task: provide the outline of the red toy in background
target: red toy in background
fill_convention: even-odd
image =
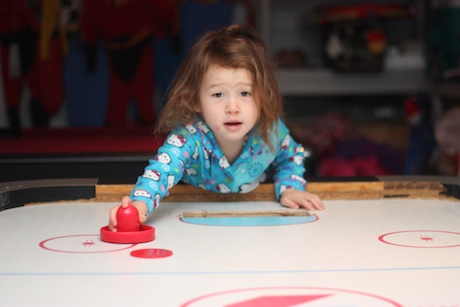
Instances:
[[[102,39],[108,52],[110,80],[108,104],[106,123],[110,126],[126,126],[128,122],[127,114],[131,99],[134,98],[138,109],[139,116],[138,123],[145,125],[154,123],[156,116],[154,105],[154,78],[152,37],[164,37],[169,29],[173,26],[177,15],[174,1],[150,0],[116,0],[112,1],[100,0],[88,0],[83,2],[81,25],[82,36],[91,50],[95,47],[98,40]],[[89,70],[96,64],[88,57]]]
[[[45,1],[41,0],[30,1],[20,0],[0,0],[0,31],[1,59],[3,86],[10,126],[18,135],[21,128],[19,110],[24,90],[27,86],[30,92],[32,126],[49,126],[49,117],[57,113],[61,108],[63,97],[63,82],[62,78],[63,64],[63,57],[66,51],[66,45],[65,36],[58,22],[58,16],[60,8],[60,4],[58,0]]]
[[[422,120],[422,112],[421,108],[416,99],[416,97],[410,95],[405,99],[404,104],[404,114],[409,126],[414,127],[419,126]]]

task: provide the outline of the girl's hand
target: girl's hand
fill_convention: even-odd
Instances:
[[[109,222],[108,227],[110,231],[112,231],[116,232],[118,223],[117,222],[116,215],[119,208],[120,207],[127,208],[130,203],[134,206],[135,206],[139,213],[139,223],[141,224],[145,223],[146,219],[147,219],[146,214],[147,216],[148,210],[146,205],[144,202],[138,201],[131,202],[130,197],[127,196],[123,197],[122,202],[120,206],[112,207],[110,210],[109,215]]]
[[[294,209],[297,209],[302,207],[306,209],[311,211],[316,210],[324,210],[325,207],[320,198],[316,195],[308,192],[291,189],[286,189],[281,195],[280,201],[283,206]]]

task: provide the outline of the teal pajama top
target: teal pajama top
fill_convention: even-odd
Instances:
[[[277,200],[284,190],[290,188],[305,191],[306,182],[303,177],[305,171],[304,162],[305,157],[304,148],[292,139],[288,129],[282,121],[278,119],[278,127],[273,127],[270,136],[275,152],[270,151],[269,145],[265,144],[261,137],[252,132],[248,133],[242,150],[238,158],[230,165],[219,146],[210,128],[199,118],[192,124],[177,128],[169,134],[153,159],[151,159],[142,176],[139,176],[130,196],[132,201],[136,200],[146,202],[149,214],[158,206],[162,198],[168,195],[168,191],[181,180],[185,183],[208,190],[220,193],[247,193],[255,188],[266,179],[268,171],[273,177]]]

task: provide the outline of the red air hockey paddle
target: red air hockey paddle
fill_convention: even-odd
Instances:
[[[155,236],[155,229],[151,226],[139,224],[139,214],[137,208],[130,204],[125,209],[120,205],[116,215],[118,224],[116,232],[109,230],[107,226],[102,227],[100,231],[100,237],[102,241],[113,243],[128,244],[148,242],[154,240]]]

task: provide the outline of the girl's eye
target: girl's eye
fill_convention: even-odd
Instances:
[[[221,93],[216,93],[211,96],[213,96],[217,98],[220,98],[224,95]]]
[[[246,91],[242,92],[241,94],[243,97],[247,97],[251,95],[251,93]]]

